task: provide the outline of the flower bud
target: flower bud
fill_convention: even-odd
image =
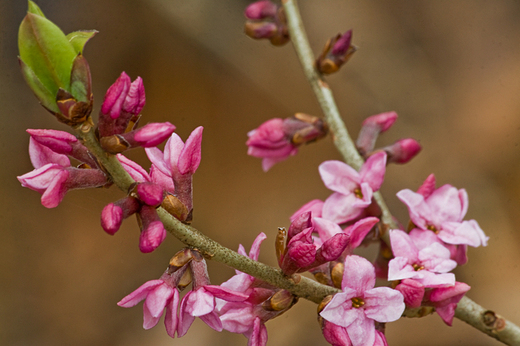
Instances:
[[[79,161],[87,164],[91,167],[96,167],[97,165],[90,155],[87,149],[76,137],[69,133],[63,131],[39,129],[27,129],[27,132],[31,135],[31,139],[49,149],[56,154],[67,155],[71,156]],[[70,166],[70,161],[65,166]],[[31,143],[30,145],[30,151],[31,149]]]
[[[29,11],[20,26],[18,43],[20,52],[19,61],[25,80],[40,102],[46,109],[56,116],[59,121],[72,126],[86,121],[90,114],[92,107],[92,100],[90,71],[87,62],[82,55],[84,44],[97,32],[93,31],[88,32],[72,33],[66,36],[57,26],[46,18],[36,4],[29,0]]]
[[[321,54],[316,60],[315,64],[318,71],[323,74],[330,74],[336,72],[342,65],[348,61],[357,48],[351,44],[352,34],[352,30],[348,30],[344,35],[339,34],[335,37],[328,40]]]
[[[289,41],[289,37],[285,15],[282,7],[266,0],[262,0],[251,4],[247,7],[244,13],[247,19],[245,26],[245,33],[250,37],[256,39],[261,39],[265,38],[270,40],[271,44],[278,46],[285,44]]]
[[[245,17],[252,20],[259,20],[267,18],[272,18],[277,14],[278,6],[270,1],[266,0],[262,1],[258,1],[253,3],[248,6],[244,12]]]
[[[170,137],[175,129],[175,126],[168,122],[163,123],[151,123],[144,126],[142,128],[121,134],[117,134],[100,138],[100,144],[104,150],[111,154],[117,154],[129,149],[139,147],[149,148],[150,147],[154,147],[161,143],[169,137]]]
[[[376,141],[380,133],[387,131],[391,127],[398,117],[396,112],[386,112],[371,116],[364,120],[358,137],[356,143],[357,148],[362,155],[365,156],[374,149]]]
[[[139,246],[140,250],[144,253],[148,253],[153,251],[163,242],[166,237],[166,231],[154,207],[143,205],[138,213],[141,227],[141,232]]]
[[[136,185],[135,192],[137,196],[138,196],[139,200],[149,206],[156,207],[160,205],[163,199],[164,192],[162,188],[158,185],[154,183],[148,182],[144,182]]]
[[[98,133],[101,138],[124,133],[132,130],[139,119],[139,115],[143,108],[145,103],[145,92],[143,82],[139,76],[133,83],[125,72],[122,72],[120,76],[115,83],[111,85],[107,91],[100,111],[98,127]]]
[[[297,147],[304,143],[309,143],[324,137],[328,132],[328,126],[319,118],[301,113],[297,113],[295,116],[284,119],[276,118],[266,121],[256,129],[248,133],[249,138],[246,143],[248,147],[248,155],[263,158],[262,165],[264,171],[268,171],[273,165],[286,159],[290,156],[295,155],[298,151]]]
[[[387,154],[387,163],[394,163],[403,164],[408,162],[419,153],[421,149],[422,149],[420,145],[415,139],[408,138],[406,139],[402,139],[389,146],[382,148]]]
[[[140,209],[140,205],[136,198],[130,197],[126,197],[113,203],[111,203],[104,207],[101,214],[101,226],[108,234],[113,235],[118,231],[124,219],[135,213]]]

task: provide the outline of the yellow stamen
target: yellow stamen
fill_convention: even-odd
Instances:
[[[351,299],[352,303],[352,307],[356,308],[360,308],[360,307],[364,306],[365,303],[363,299],[358,297],[356,297]]]

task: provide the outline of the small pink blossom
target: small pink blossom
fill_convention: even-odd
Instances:
[[[275,164],[284,160],[291,156],[296,154],[298,150],[296,145],[291,143],[291,138],[284,132],[283,119],[275,118],[267,121],[261,125],[256,129],[249,132],[248,135],[249,138],[246,143],[248,147],[248,155],[256,157],[263,158],[262,163],[262,167],[264,171],[268,171]]]
[[[74,168],[70,166],[70,159],[65,155],[54,152],[46,146],[39,143],[31,137],[30,141],[29,150],[31,161],[35,169],[32,171],[17,177],[23,187],[27,187],[42,194],[41,201],[43,206],[50,208],[58,207],[68,190],[103,186],[108,183],[106,175],[100,170],[95,168],[91,169]]]
[[[354,255],[346,257],[342,285],[343,292],[336,294],[320,313],[324,319],[338,326],[345,327],[353,346],[373,346],[376,339],[375,321],[383,323],[395,321],[400,318],[405,308],[402,293],[387,287],[380,287],[374,288],[376,276],[374,266],[364,258]]]
[[[458,190],[452,186],[447,184],[437,189],[426,197],[422,194],[406,189],[397,193],[397,197],[408,206],[411,220],[419,229],[433,231],[443,242],[456,245],[467,245],[475,247],[487,245],[488,238],[475,220],[471,220],[467,221],[463,220],[468,208],[468,197],[466,191],[463,189]]]
[[[324,203],[322,217],[339,224],[355,219],[371,204],[373,192],[378,191],[384,179],[386,160],[386,153],[382,152],[378,152],[369,157],[358,172],[348,165],[340,161],[326,161],[319,166],[320,175],[326,187],[335,191]]]
[[[198,168],[201,161],[201,147],[203,127],[200,126],[193,131],[184,144],[183,140],[174,132],[165,145],[164,153],[155,147],[145,149],[146,153],[152,164],[151,172],[155,181],[162,186],[165,190],[173,193],[186,207],[189,212],[193,207],[192,184],[192,176]],[[173,180],[173,184],[168,183],[168,177]],[[170,190],[172,185],[176,188],[174,192]]]
[[[457,305],[464,295],[470,288],[470,286],[461,282],[456,282],[454,286],[448,287],[436,288],[426,293],[425,301],[425,305],[433,306],[438,314],[447,325],[451,326]]]
[[[412,230],[410,235],[400,230],[390,230],[390,239],[392,248],[395,258],[389,262],[388,280],[398,280],[410,278],[415,279],[426,287],[438,287],[453,286],[455,283],[455,274],[447,273],[456,267],[457,263],[450,259],[450,254],[449,250],[439,243],[431,232],[425,232]]]
[[[168,335],[173,338],[177,329],[178,323],[177,312],[177,308],[179,301],[179,292],[177,288],[178,283],[187,268],[185,267],[170,275],[167,272],[162,275],[160,279],[148,281],[116,304],[122,307],[128,308],[137,305],[140,301],[145,300],[143,307],[144,316],[143,329],[149,329],[155,326],[158,322],[165,308],[166,312],[164,322]]]

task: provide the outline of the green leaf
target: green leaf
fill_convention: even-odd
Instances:
[[[38,5],[34,3],[35,2],[29,0],[28,3],[28,13],[32,13],[40,16],[45,18],[45,16],[41,10],[38,6]]]
[[[21,23],[19,31],[19,41],[18,41],[21,60],[32,69],[45,88],[55,95],[60,87],[66,90],[70,88],[70,80],[72,64],[77,54],[74,48],[65,35],[56,25],[44,17],[33,13],[28,13]]]
[[[83,49],[85,45],[94,35],[98,33],[98,31],[94,30],[86,30],[82,31],[77,31],[70,33],[66,36],[67,38],[74,48],[77,54],[83,54]]]
[[[40,102],[47,109],[56,113],[60,111],[56,103],[55,95],[50,92],[41,82],[36,75],[32,69],[28,66],[20,59],[19,60],[20,66],[25,80]]]

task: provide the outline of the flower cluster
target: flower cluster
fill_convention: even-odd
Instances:
[[[410,226],[407,231],[382,223],[383,213],[373,196],[382,185],[388,163],[407,163],[421,150],[419,143],[413,139],[402,139],[389,146],[376,148],[377,137],[389,129],[397,119],[395,111],[370,116],[364,121],[355,146],[366,162],[357,170],[341,161],[325,161],[318,167],[323,184],[333,192],[325,201],[315,199],[307,203],[292,215],[288,230],[280,226],[276,237],[275,248],[280,269],[276,274],[297,285],[303,280],[299,273],[311,272],[319,283],[333,287],[338,293],[325,297],[318,308],[320,326],[326,340],[333,345],[352,346],[386,346],[385,324],[399,319],[406,308],[430,307],[434,309],[446,324],[451,325],[458,302],[471,287],[456,280],[452,269],[467,262],[467,246],[486,246],[488,239],[475,220],[464,220],[468,207],[468,197],[465,190],[446,185],[436,188],[435,176],[430,175],[416,192],[406,189],[397,193],[397,197],[409,208]],[[136,214],[140,230],[139,249],[145,253],[154,251],[165,239],[167,232],[157,210],[160,206],[184,224],[191,223],[193,215],[193,176],[201,162],[202,126],[195,128],[185,142],[174,132],[175,126],[168,122],[138,126],[146,99],[143,82],[139,76],[134,82],[124,71],[106,93],[95,128],[90,117],[93,99],[88,64],[81,54],[84,45],[95,32],[78,32],[66,37],[30,0],[29,12],[20,29],[20,63],[26,80],[44,107],[56,116],[58,120],[83,133],[92,133],[90,151],[82,141],[67,132],[52,130],[27,130],[30,135],[29,153],[34,170],[17,178],[23,185],[42,194],[41,201],[46,208],[57,207],[68,190],[108,186],[114,183],[108,164],[101,158],[107,158],[133,179],[124,197],[106,206],[101,213],[101,227],[113,236],[127,217]],[[213,257],[182,238],[189,246],[177,252],[160,278],[146,282],[118,303],[120,307],[132,307],[143,301],[144,329],[154,328],[165,311],[164,323],[169,337],[183,337],[197,316],[215,331],[225,330],[246,335],[250,346],[264,346],[267,342],[266,322],[288,311],[299,299],[290,291],[274,286],[266,275],[263,280],[239,271],[222,285],[211,285],[204,256]],[[329,126],[319,117],[298,113],[290,118],[269,120],[248,134],[248,154],[263,159],[262,166],[264,171],[298,152],[298,146],[325,137]],[[268,38],[276,46],[289,40],[283,8],[264,0],[249,5],[246,10],[246,32],[253,38]],[[349,31],[330,40],[314,65],[321,74],[335,72],[355,51]],[[135,147],[144,147],[151,164],[149,171],[121,154]],[[261,243],[268,237],[261,232],[253,243],[248,255],[241,244],[237,253],[248,263],[258,260]],[[357,247],[378,242],[381,251],[374,263],[353,253]],[[375,287],[376,276],[392,282],[391,287]],[[163,151],[156,147],[167,139]],[[181,298],[181,294],[191,283],[191,289]],[[79,163],[72,167],[71,159]]]

